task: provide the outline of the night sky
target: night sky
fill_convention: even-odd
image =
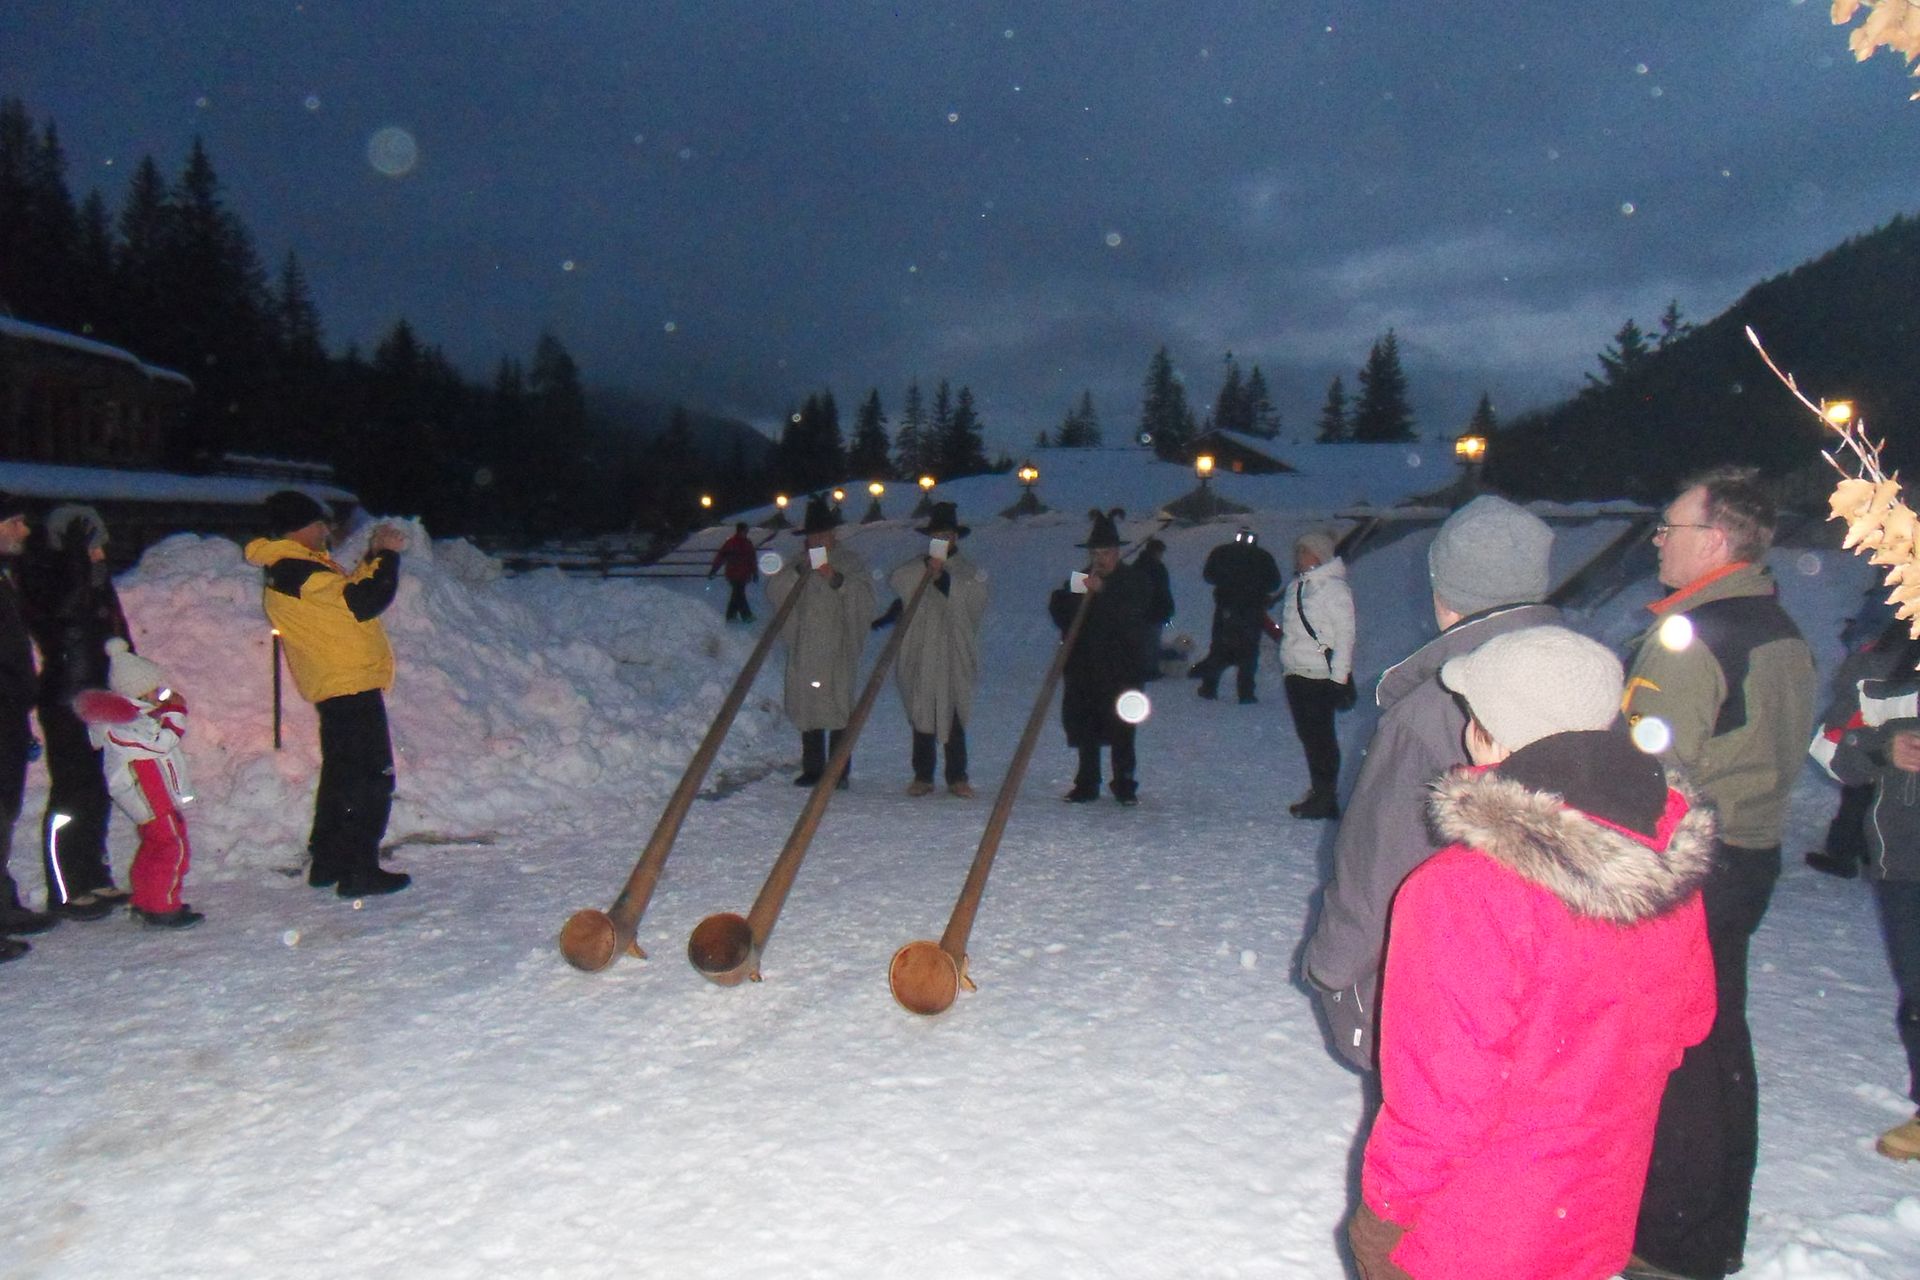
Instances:
[[[1543,4],[1320,0],[1231,3],[949,3],[489,0],[448,2],[12,0],[0,8],[0,89],[59,126],[76,197],[98,187],[117,211],[125,180],[144,153],[173,178],[199,134],[270,272],[291,247],[307,269],[333,348],[371,345],[401,315],[477,379],[551,328],[576,355],[588,384],[621,386],[769,424],[814,389],[832,387],[846,420],[871,385],[896,419],[908,378],[971,385],[994,447],[1018,451],[1091,388],[1110,440],[1131,432],[1149,357],[1167,344],[1199,409],[1213,398],[1225,353],[1266,371],[1288,435],[1308,436],[1331,376],[1353,374],[1387,326],[1397,329],[1421,431],[1452,434],[1485,388],[1504,417],[1570,392],[1629,314],[1650,329],[1670,298],[1693,320],[1709,319],[1753,284],[1902,213],[1919,211],[1920,104],[1893,54],[1856,65],[1823,0],[1634,0]]]

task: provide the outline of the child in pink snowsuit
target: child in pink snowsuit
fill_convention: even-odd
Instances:
[[[73,700],[76,713],[88,727],[92,743],[103,752],[103,767],[112,799],[138,824],[139,845],[131,870],[133,915],[152,927],[187,928],[205,918],[181,900],[182,884],[190,862],[188,834],[180,808],[191,799],[182,744],[186,722],[186,703],[167,688],[159,666],[133,653],[124,640],[108,641],[110,690],[84,690]]]

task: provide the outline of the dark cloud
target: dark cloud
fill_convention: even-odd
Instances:
[[[1132,420],[1147,359],[1165,343],[1204,404],[1226,351],[1268,373],[1290,426],[1309,423],[1333,374],[1353,371],[1386,326],[1399,332],[1421,418],[1438,430],[1464,418],[1482,388],[1515,409],[1571,389],[1624,317],[1650,324],[1669,299],[1704,318],[1755,282],[1911,207],[1909,171],[1920,120],[1895,61],[1855,66],[1822,3],[1443,6],[1409,2],[892,5],[859,0],[645,3],[142,4],[96,0],[79,15],[39,2],[0,12],[0,88],[61,125],[76,189],[98,186],[112,199],[143,152],[173,173],[200,133],[268,262],[299,251],[335,342],[370,343],[401,314],[477,376],[552,327],[598,382],[691,399],[765,423],[821,385],[850,406],[874,384],[894,411],[909,378],[970,384],[998,441],[1016,449],[1090,388],[1112,431]],[[390,125],[413,137],[418,163],[402,177],[369,165],[368,140]]]

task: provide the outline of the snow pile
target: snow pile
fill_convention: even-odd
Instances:
[[[501,579],[495,563],[463,543],[431,544],[414,523],[398,596],[383,618],[399,665],[389,709],[398,761],[397,803],[388,836],[482,837],[535,819],[544,830],[563,832],[585,811],[610,810],[646,824],[676,781],[748,653],[751,637],[727,630],[716,612],[658,586],[639,582],[567,582],[556,571],[520,579]],[[271,634],[260,608],[259,574],[226,539],[181,534],[157,545],[117,583],[141,653],[160,663],[194,710],[187,747],[198,791],[191,813],[198,879],[223,867],[295,865],[302,858],[319,758],[314,712],[283,679],[283,750],[273,750]],[[777,700],[762,689],[745,703],[717,766],[756,760],[780,715]],[[361,548],[355,542],[339,552],[351,564]]]

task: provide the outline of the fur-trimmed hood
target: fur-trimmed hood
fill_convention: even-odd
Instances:
[[[1531,789],[1493,769],[1454,769],[1434,783],[1429,808],[1438,831],[1448,840],[1477,849],[1562,900],[1577,915],[1627,926],[1665,914],[1700,888],[1711,866],[1715,825],[1712,812],[1669,773],[1666,806],[1651,838],[1596,819],[1568,805],[1558,794]]]

